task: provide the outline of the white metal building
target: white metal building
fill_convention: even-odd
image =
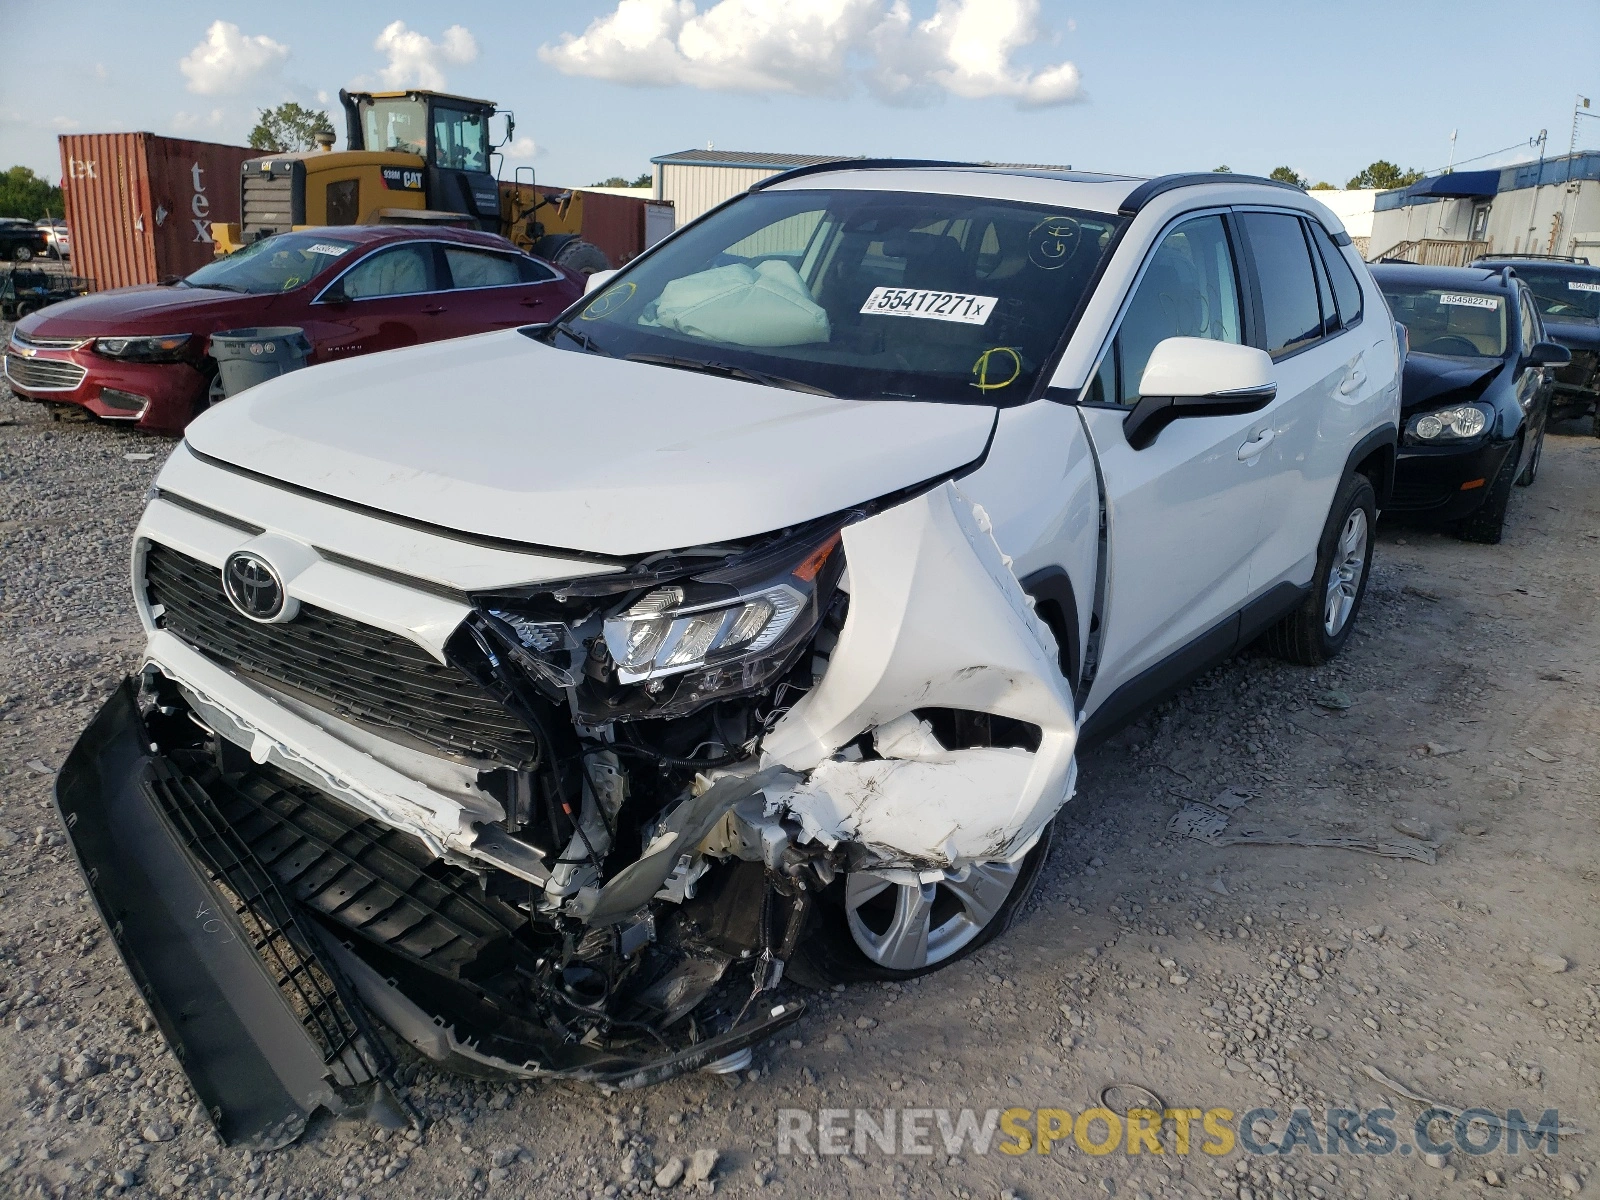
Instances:
[[[797,167],[839,160],[847,156],[706,150],[688,150],[651,159],[654,172],[654,198],[672,201],[676,224],[681,226],[761,180]]]
[[[1600,152],[1586,152],[1491,170],[1458,172],[1426,178],[1407,188],[1381,192],[1376,199],[1369,259],[1390,255],[1414,257],[1461,243],[1465,254],[1530,253],[1585,256],[1600,264]]]

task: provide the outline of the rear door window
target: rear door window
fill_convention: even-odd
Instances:
[[[532,260],[520,256],[457,246],[448,245],[443,248],[453,287],[457,289],[468,289],[512,286],[528,282],[539,282],[555,277],[548,270]]]
[[[1264,323],[1266,350],[1277,358],[1305,347],[1321,336],[1322,318],[1309,250],[1299,218],[1290,214],[1248,211],[1239,214],[1254,262],[1257,290]]]
[[[1319,250],[1333,288],[1342,327],[1348,327],[1360,320],[1363,310],[1362,289],[1342,251],[1325,228],[1318,221],[1308,221],[1313,241]]]

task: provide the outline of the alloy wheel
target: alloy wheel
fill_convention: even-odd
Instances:
[[[1326,584],[1324,610],[1324,630],[1329,637],[1337,637],[1348,621],[1354,609],[1365,571],[1369,536],[1368,519],[1365,509],[1356,506],[1348,516],[1336,545]]]
[[[893,970],[914,971],[934,966],[958,954],[982,933],[999,912],[1015,886],[1021,871],[1021,861],[974,864],[933,882],[922,882],[917,871],[888,869],[853,871],[846,878],[845,899],[846,916],[853,940],[862,953],[879,966]]]

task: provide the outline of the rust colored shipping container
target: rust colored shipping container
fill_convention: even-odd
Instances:
[[[582,237],[602,250],[614,267],[621,267],[644,250],[644,200],[585,190],[582,194]]]
[[[263,153],[252,148],[164,137],[147,132],[63,135],[59,138],[65,211],[71,237],[75,273],[92,279],[97,290],[156,282],[190,273],[214,258],[211,222],[238,222],[240,164]]]

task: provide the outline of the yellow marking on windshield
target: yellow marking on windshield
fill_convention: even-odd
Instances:
[[[969,385],[983,391],[1003,389],[1016,381],[1020,376],[1022,369],[1022,361],[1019,351],[1009,346],[998,346],[987,349],[980,354],[973,367],[971,373],[978,376],[978,382]],[[989,382],[989,367],[991,359],[995,354],[1008,354],[1013,362],[1013,370],[1009,377],[1000,382]]]

